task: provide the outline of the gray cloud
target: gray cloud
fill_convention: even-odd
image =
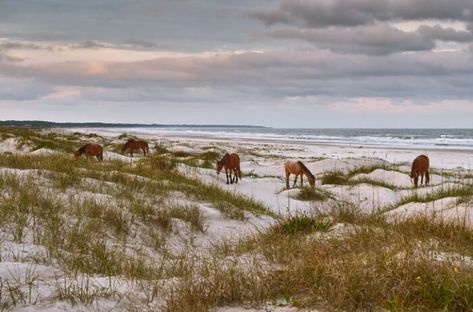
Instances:
[[[377,21],[430,19],[450,20],[473,21],[473,3],[469,0],[454,0],[450,1],[438,0],[398,0],[394,1],[386,0],[282,0],[278,8],[266,9],[256,9],[250,10],[250,15],[260,20],[266,24],[271,25],[279,23],[297,25],[306,27],[315,28],[330,26],[352,26],[372,24]]]
[[[473,90],[468,82],[473,81],[472,0],[285,0],[279,1],[257,0],[226,1],[208,0],[170,1],[135,0],[87,0],[71,2],[54,0],[32,1],[0,0],[0,101],[2,117],[8,109],[18,115],[49,119],[54,115],[57,119],[88,120],[91,110],[98,113],[97,118],[103,120],[137,121],[161,122],[244,123],[269,124],[283,126],[302,126],[298,122],[304,118],[306,126],[314,126],[314,118],[320,118],[315,126],[370,126],[343,112],[333,110],[333,103],[348,101],[352,110],[363,101],[350,99],[377,97],[391,103],[389,107],[395,112],[396,105],[429,107],[431,101],[460,100],[473,104]],[[410,26],[412,31],[402,31],[393,25],[403,21],[415,21]],[[418,26],[423,19],[437,19],[438,23]],[[466,109],[455,116],[471,122]],[[466,31],[445,26],[466,24]],[[430,124],[434,126],[445,116],[440,116]],[[414,125],[420,115],[411,116]],[[403,126],[402,117],[394,125]]]
[[[270,37],[278,39],[297,39],[309,42],[317,47],[343,53],[374,54],[374,55],[428,50],[434,49],[439,41],[454,42],[471,42],[473,38],[471,27],[473,19],[473,2],[464,0],[447,1],[437,0],[400,0],[396,1],[382,0],[282,0],[277,8],[267,9],[256,9],[250,10],[249,14],[269,26],[276,24],[285,24],[289,26],[273,26],[267,32]],[[432,26],[422,25],[415,31],[403,31],[390,25],[394,22],[407,21],[415,21],[419,22],[427,19],[450,21],[462,21],[468,24],[467,30],[457,30],[439,25]]]
[[[13,64],[0,64],[0,71],[14,77],[32,78],[48,84],[69,86],[98,87],[112,90],[125,88],[137,99],[151,99],[154,95],[158,100],[165,89],[177,99],[184,102],[186,97],[191,99],[200,93],[182,94],[182,90],[193,88],[209,88],[216,91],[213,96],[217,99],[229,100],[219,96],[217,92],[232,93],[235,97],[274,98],[292,96],[324,94],[334,96],[342,94],[346,96],[397,96],[421,98],[458,96],[473,97],[473,90],[457,82],[473,80],[473,64],[471,54],[464,52],[448,52],[442,53],[430,52],[386,55],[380,56],[340,54],[315,50],[309,50],[303,52],[277,51],[262,53],[248,53],[229,55],[216,55],[212,57],[165,57],[148,61],[115,63],[92,64],[85,62],[66,62],[26,67]],[[129,91],[138,88],[147,88],[147,92],[137,93]],[[151,92],[153,88],[160,91],[155,93]]]
[[[423,33],[413,32],[405,32],[385,24],[375,24],[375,25],[346,28],[342,28],[334,27],[322,29],[307,29],[289,28],[273,30],[269,33],[273,38],[288,39],[299,39],[308,41],[318,47],[329,49],[333,51],[344,53],[378,54],[387,54],[402,51],[417,51],[430,50],[435,47],[435,43],[433,39],[439,39],[440,36],[455,35],[456,33],[447,32],[441,33],[435,33],[427,29],[423,29]],[[453,39],[453,36],[448,37]]]
[[[459,42],[469,42],[473,41],[473,34],[468,31],[458,31],[452,28],[445,28],[439,25],[434,26],[430,26],[422,25],[416,30],[422,37],[434,40],[448,41]]]

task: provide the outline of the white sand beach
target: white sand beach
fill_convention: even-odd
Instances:
[[[166,201],[177,206],[197,207],[204,221],[203,231],[196,231],[184,220],[177,218],[172,219],[172,230],[166,240],[166,252],[176,255],[192,251],[201,254],[223,242],[232,242],[261,232],[277,223],[277,219],[298,215],[315,215],[329,211],[338,206],[349,205],[366,214],[384,214],[390,221],[422,215],[431,216],[471,227],[473,223],[473,213],[471,199],[455,195],[457,190],[472,184],[473,177],[470,173],[470,164],[473,165],[473,153],[465,150],[432,149],[428,150],[396,149],[392,147],[350,146],[323,144],[309,144],[245,138],[237,139],[178,136],[160,136],[153,134],[128,132],[127,136],[135,136],[149,141],[151,154],[164,147],[171,153],[183,155],[177,169],[183,175],[196,179],[206,185],[214,185],[233,194],[243,195],[260,203],[269,210],[267,214],[244,211],[240,219],[230,218],[210,202],[193,200],[178,193]],[[0,232],[0,275],[3,280],[18,281],[32,272],[39,280],[33,292],[39,304],[26,303],[17,307],[14,311],[94,311],[103,309],[125,311],[125,304],[103,299],[95,302],[95,306],[73,306],[48,299],[61,283],[79,286],[85,281],[80,278],[72,279],[55,264],[35,264],[36,259],[45,259],[49,256],[46,248],[36,242],[33,231],[25,229],[24,238],[19,240],[8,230],[8,226]],[[39,185],[44,192],[55,194],[64,200],[71,197],[91,200],[109,205],[120,205],[119,201],[107,191],[118,187],[117,183],[101,181],[91,177],[81,179],[79,187],[62,189],[56,188],[49,179],[57,174],[46,170],[11,168],[0,168],[1,175],[12,175]],[[204,151],[213,151],[222,156],[227,152],[237,152],[241,157],[242,180],[235,184],[225,184],[225,174],[217,175],[212,162],[211,167],[192,165],[184,161]],[[320,199],[296,199],[300,192],[300,181],[292,188],[286,189],[283,164],[285,159],[301,160],[316,177],[316,188],[324,196]],[[128,294],[133,294],[138,298],[143,298],[142,290],[131,280],[118,276],[108,277],[83,275],[95,290],[103,283],[112,283],[114,292],[128,295],[124,302],[133,302]],[[427,154],[431,161],[431,185],[414,188],[409,177],[411,161],[419,154]],[[9,138],[0,142],[0,155],[29,155],[37,157],[49,157],[56,155],[72,156],[47,148],[33,150],[27,143],[18,148],[16,138]],[[125,138],[119,138],[120,133],[112,129],[57,129],[51,131],[69,135],[73,133],[97,134],[83,141],[98,142],[105,140],[111,144],[123,144]],[[164,256],[162,251],[157,252],[143,245],[143,230],[138,223],[134,228],[138,236],[127,242],[126,253],[132,253],[138,250],[157,262]],[[140,153],[133,158],[105,148],[104,162],[117,161],[133,166],[143,157]],[[249,311],[297,311],[288,303],[282,306],[260,307]],[[334,173],[347,179],[344,183],[324,183],[324,177],[330,173]],[[333,235],[345,235],[347,227],[342,224],[333,225]],[[247,311],[242,307],[222,307],[221,311]],[[157,306],[164,303],[156,299]],[[110,239],[109,244],[115,244],[114,239]],[[305,176],[304,185],[309,186]],[[143,176],[138,179],[148,181]],[[165,284],[173,281],[163,280]]]

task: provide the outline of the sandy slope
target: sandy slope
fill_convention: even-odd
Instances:
[[[385,211],[387,206],[391,208],[385,213],[391,218],[403,218],[421,214],[433,214],[450,221],[463,222],[471,225],[473,221],[473,211],[469,203],[457,204],[456,198],[449,197],[425,203],[409,203],[399,206],[395,205],[401,199],[414,193],[424,194],[437,191],[442,188],[459,186],[454,179],[435,174],[431,175],[431,185],[417,190],[412,189],[408,173],[409,166],[399,166],[396,171],[377,169],[370,173],[355,175],[353,179],[368,179],[387,183],[396,187],[396,190],[364,183],[351,185],[322,185],[320,181],[323,174],[328,171],[337,170],[347,172],[357,167],[381,164],[398,164],[411,161],[415,156],[426,151],[401,150],[365,148],[361,149],[343,146],[322,146],[268,142],[260,143],[242,140],[227,141],[211,139],[167,138],[147,135],[148,140],[153,140],[153,144],[166,142],[173,151],[184,151],[190,153],[201,152],[203,147],[215,146],[215,150],[221,151],[238,152],[242,160],[243,179],[238,184],[226,185],[224,174],[217,175],[213,169],[196,168],[183,165],[179,167],[180,171],[200,179],[210,184],[216,184],[232,192],[240,193],[260,201],[273,213],[280,216],[292,215],[298,213],[312,213],[329,209],[335,204],[345,202],[353,204],[366,213]],[[268,215],[258,215],[245,212],[245,220],[233,220],[226,217],[209,203],[197,203],[205,218],[205,231],[201,233],[193,233],[185,222],[175,219],[175,230],[169,242],[170,248],[175,251],[185,247],[191,239],[195,248],[207,248],[220,241],[236,239],[264,229],[277,221]],[[45,298],[65,275],[56,266],[33,265],[35,257],[44,256],[45,250],[41,245],[35,245],[28,235],[24,243],[15,243],[10,235],[0,229],[0,277],[4,280],[9,279],[20,280],[33,269],[39,280],[38,286],[34,291]],[[285,158],[301,159],[316,176],[316,185],[332,194],[335,199],[324,201],[302,201],[292,198],[300,191],[296,189],[286,190],[282,163]],[[75,306],[62,302],[49,302],[40,298],[38,305],[17,306],[15,311],[90,311],[124,309],[124,306],[108,300],[101,300],[93,306]],[[462,166],[467,169],[454,169],[451,173],[467,171],[470,162],[473,166],[473,155],[464,151],[428,151],[433,168],[446,170]],[[49,155],[57,151],[42,149],[31,152],[26,149],[18,150],[16,139],[10,138],[0,142],[0,154],[7,152],[37,155]],[[296,310],[289,307],[276,307],[256,309],[244,309],[240,307],[226,307],[219,310],[223,312],[246,311],[274,311],[287,312]],[[0,174],[13,174],[24,177],[37,176],[37,170],[21,170],[0,168]],[[106,150],[104,160],[117,160],[132,163],[135,159]],[[105,194],[81,192],[80,196],[90,196],[107,201],[114,200]],[[126,281],[120,281],[124,291],[137,291]],[[101,129],[100,135],[112,137],[116,134]],[[94,283],[100,283],[102,277],[94,277]],[[94,181],[85,181],[93,185]],[[177,197],[175,201],[184,201]]]

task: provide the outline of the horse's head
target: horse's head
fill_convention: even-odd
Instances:
[[[417,172],[412,171],[410,175],[410,180],[412,185],[417,187],[418,176]]]
[[[315,177],[313,178],[309,178],[309,183],[312,188],[315,188]]]
[[[218,161],[216,167],[216,171],[218,175],[221,171],[223,167],[223,163],[220,161]]]
[[[74,154],[75,157],[77,158],[81,156],[83,152],[82,152],[80,148],[79,150],[77,150]]]

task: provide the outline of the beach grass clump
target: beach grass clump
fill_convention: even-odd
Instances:
[[[438,189],[434,191],[422,194],[417,192],[402,198],[397,202],[387,207],[382,211],[388,211],[409,203],[423,203],[432,202],[441,199],[449,197],[457,197],[456,204],[459,204],[469,202],[473,196],[473,185],[463,184]]]
[[[398,171],[397,167],[391,164],[383,163],[377,163],[375,164],[359,166],[358,166],[350,170],[347,175],[348,177],[352,177],[358,174],[368,174],[378,169],[380,169],[388,171]]]
[[[181,185],[180,192],[191,195],[199,200],[207,200],[213,202],[217,208],[220,203],[225,201],[239,209],[249,211],[258,214],[266,214],[271,215],[271,213],[264,204],[248,196],[225,190],[214,184],[207,184],[195,179],[190,178],[186,178],[186,183]]]
[[[231,219],[239,220],[243,220],[245,219],[245,215],[243,210],[226,201],[217,201],[214,205],[214,207],[223,213],[223,215]]]
[[[63,281],[57,282],[57,286],[54,291],[52,298],[56,300],[69,302],[73,307],[80,304],[88,306],[92,304],[99,299],[108,299],[115,298],[119,300],[122,297],[113,285],[101,286],[94,284],[89,277],[85,277],[77,279],[72,279],[64,278]]]
[[[157,144],[155,145],[154,154],[159,155],[169,154],[171,152],[163,145],[161,144]]]
[[[243,242],[246,252],[257,250],[264,255],[266,260],[271,262],[279,269],[262,276],[268,288],[270,298],[288,298],[299,307],[325,307],[331,310],[371,309],[382,308],[393,310],[468,310],[473,308],[473,294],[471,286],[473,279],[473,270],[466,262],[449,260],[448,255],[443,258],[433,256],[438,254],[464,255],[466,249],[473,247],[471,238],[473,233],[470,229],[461,225],[446,222],[440,223],[433,219],[422,217],[415,219],[390,223],[383,221],[376,217],[370,221],[366,215],[359,218],[354,210],[351,220],[355,222],[354,230],[340,236],[331,236],[330,225],[325,216],[315,217],[295,217],[284,220],[254,239],[253,244]],[[322,231],[327,236],[316,239],[310,239],[313,233]],[[362,220],[362,224],[357,225],[358,220]],[[369,224],[377,226],[365,226]]]
[[[322,184],[341,185],[346,185],[351,186],[363,183],[386,188],[393,190],[399,189],[398,187],[392,184],[388,183],[384,181],[367,178],[359,178],[353,179],[358,174],[363,174],[370,173],[377,169],[385,169],[383,170],[393,169],[389,166],[385,165],[376,165],[372,166],[367,166],[357,167],[347,173],[340,170],[331,171],[324,173],[321,180]]]
[[[190,223],[193,229],[203,232],[204,230],[204,218],[199,206],[195,205],[176,205],[169,208],[168,212],[169,212],[170,217],[180,219]]]
[[[271,228],[271,232],[267,235],[279,234],[290,235],[298,235],[306,233],[321,232],[326,232],[330,227],[333,223],[327,218],[322,218],[305,214],[299,214],[292,216],[288,217],[281,220],[276,225]]]
[[[333,196],[330,192],[329,192],[319,188],[307,187],[303,187],[299,192],[292,197],[295,199],[305,201],[324,201],[334,197]]]
[[[324,184],[343,185],[347,184],[348,183],[348,179],[344,172],[342,171],[336,170],[338,171],[331,171],[324,173],[324,174],[321,179],[321,183]]]

